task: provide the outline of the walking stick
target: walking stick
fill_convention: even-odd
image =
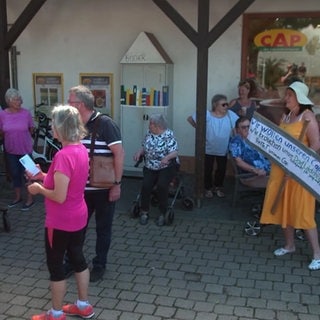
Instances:
[[[271,208],[271,213],[275,215],[275,211],[278,205],[283,192],[287,181],[287,175],[285,174],[282,179],[277,192],[276,197]],[[302,141],[306,132],[307,127],[310,121],[311,120],[304,120],[302,129],[299,136],[298,140],[301,141]]]

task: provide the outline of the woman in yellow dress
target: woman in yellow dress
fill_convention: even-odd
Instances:
[[[294,229],[303,229],[310,243],[313,253],[313,258],[309,266],[309,270],[316,270],[320,269],[320,251],[317,228],[315,218],[315,199],[313,195],[293,178],[286,176],[284,171],[278,166],[273,164],[271,170],[270,176],[266,191],[262,213],[260,220],[261,224],[277,224],[282,226],[285,239],[285,243],[284,247],[274,250],[274,255],[281,256],[295,251],[294,234]],[[305,133],[303,137],[302,142],[311,149],[316,151],[320,148],[319,131],[317,122],[314,114],[311,109],[313,104],[308,97],[309,89],[304,83],[296,81],[291,84],[286,90],[285,101],[288,113],[283,115],[280,126],[286,132],[298,140],[303,127],[303,122],[308,121]],[[285,186],[276,207],[272,213],[271,210],[283,178],[286,179]]]

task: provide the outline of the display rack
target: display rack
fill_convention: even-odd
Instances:
[[[159,113],[165,114],[170,128],[172,124],[172,94],[173,72],[173,63],[153,34],[142,31],[121,60],[121,127],[123,145],[125,150],[124,175],[133,176],[142,176],[142,165],[136,168],[133,158],[134,153],[141,147],[141,144],[148,129],[150,114]]]

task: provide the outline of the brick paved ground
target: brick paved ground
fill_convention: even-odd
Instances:
[[[320,272],[310,272],[307,267],[310,260],[311,251],[306,241],[296,241],[297,253],[279,258],[273,256],[272,251],[282,243],[281,229],[274,226],[266,226],[259,237],[250,237],[243,234],[244,221],[248,218],[250,208],[244,203],[233,210],[230,206],[230,195],[225,199],[217,199],[205,200],[202,207],[188,212],[181,209],[181,205],[177,202],[175,206],[175,220],[172,226],[158,228],[152,220],[147,226],[141,226],[136,219],[131,219],[128,213],[128,209],[140,186],[140,180],[125,179],[123,190],[123,199],[119,202],[114,223],[113,241],[106,273],[103,281],[90,285],[90,301],[95,307],[96,319],[111,320],[153,320],[172,319],[195,320],[243,320],[247,319],[312,320],[320,320]],[[21,212],[19,208],[9,210],[13,230],[6,234],[0,225],[0,320],[30,319],[32,314],[47,310],[50,306],[50,294],[48,288],[48,278],[43,245],[43,223],[44,217],[43,200],[37,197],[37,203],[30,212]],[[92,222],[88,231],[85,249],[88,259],[92,258],[95,241],[94,229]],[[65,302],[73,302],[76,298],[75,279],[71,277],[68,282],[68,291]],[[2,188],[0,201],[8,201],[8,192]]]

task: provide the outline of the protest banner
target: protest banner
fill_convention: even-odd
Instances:
[[[286,173],[288,175],[293,178],[306,188],[309,192],[313,194],[318,201],[320,201],[320,158],[318,154],[290,135],[267,119],[255,112],[250,124],[248,139],[249,144],[258,149],[271,161],[275,163],[283,169]]]

